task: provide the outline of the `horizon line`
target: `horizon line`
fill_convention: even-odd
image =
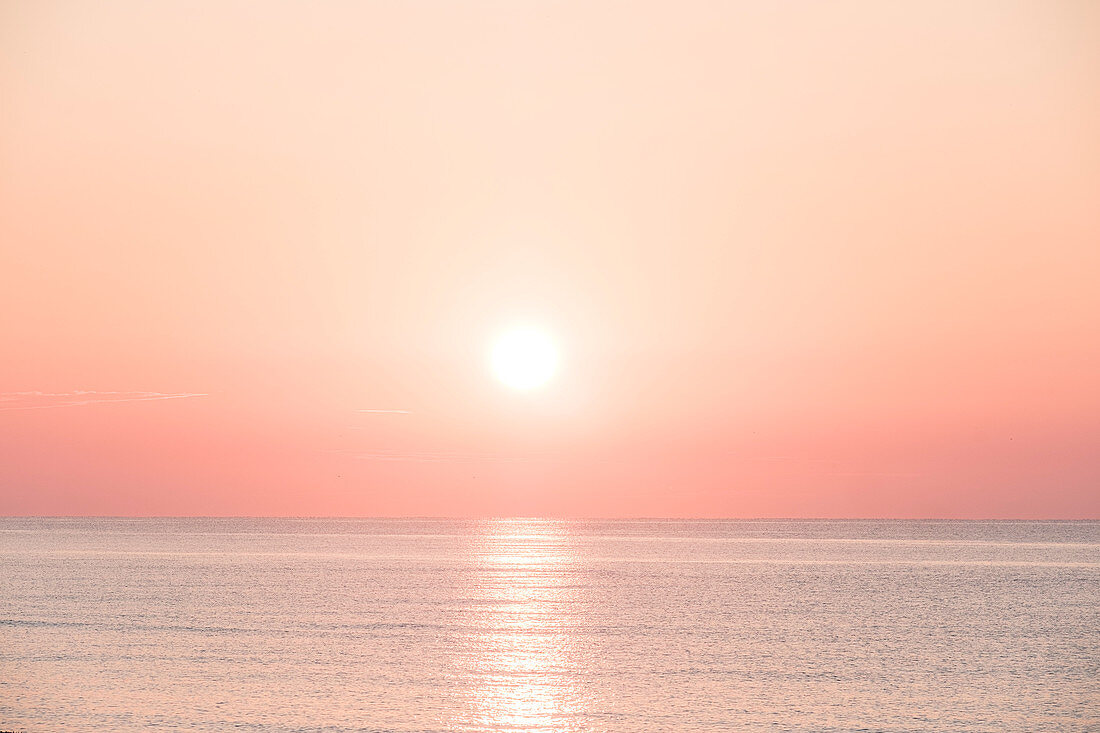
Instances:
[[[474,521],[506,520],[589,521],[715,522],[746,522],[751,521],[786,522],[801,521],[815,522],[838,521],[861,522],[889,521],[906,522],[1100,522],[1100,517],[963,517],[843,516],[728,516],[718,517],[696,516],[608,516],[514,515],[237,515],[182,515],[36,514],[0,514],[0,519],[122,519],[128,520],[149,519],[273,519],[296,520],[383,520],[406,521]]]

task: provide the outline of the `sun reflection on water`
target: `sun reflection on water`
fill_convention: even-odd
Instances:
[[[473,546],[473,560],[467,596],[467,633],[462,664],[465,673],[466,717],[454,727],[463,730],[563,731],[586,729],[581,716],[590,708],[590,690],[584,682],[585,653],[577,633],[579,611],[584,601],[578,560],[566,525],[547,520],[493,520],[485,523]]]

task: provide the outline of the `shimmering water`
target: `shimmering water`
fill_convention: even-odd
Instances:
[[[180,729],[265,731],[584,730],[647,731],[1100,731],[1100,522],[658,521],[194,520],[0,519],[0,729],[39,731]]]

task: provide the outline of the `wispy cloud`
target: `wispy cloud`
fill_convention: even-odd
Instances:
[[[0,411],[42,409],[65,407],[94,404],[181,399],[207,396],[207,393],[169,393],[138,391],[111,391],[78,390],[67,392],[53,392],[31,391],[0,393]]]
[[[393,409],[357,409],[356,412],[365,413],[392,414],[411,414],[411,410]]]
[[[849,470],[845,468],[845,461],[828,458],[797,456],[759,456],[747,459],[771,463],[789,464],[793,466],[802,466],[812,473],[825,476],[850,477],[907,478],[919,477],[923,474],[911,472],[866,470]]]
[[[554,460],[549,456],[507,456],[498,454],[478,453],[471,453],[456,451],[413,451],[380,449],[366,450],[349,449],[351,450],[333,450],[328,452],[340,453],[354,459],[360,460],[394,462],[445,463],[486,463],[491,462],[514,463],[544,460]]]

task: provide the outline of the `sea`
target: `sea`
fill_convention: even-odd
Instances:
[[[1027,731],[1100,731],[1100,522],[1039,521],[631,520],[616,521],[373,519],[214,519],[0,518],[0,730],[11,731],[556,731]]]

